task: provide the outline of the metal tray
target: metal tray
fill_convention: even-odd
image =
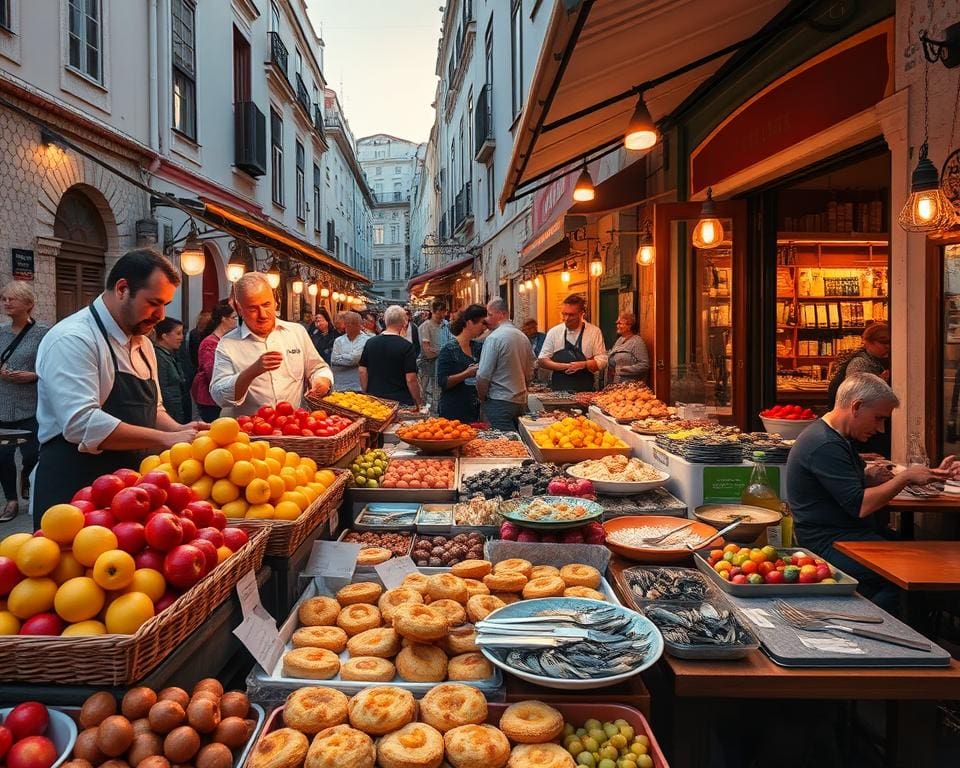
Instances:
[[[513,468],[522,466],[524,461],[529,461],[531,457],[522,458],[516,457],[508,457],[506,458],[461,458],[459,462],[456,486],[458,497],[462,492],[464,478],[472,476],[481,472],[497,469]]]
[[[707,561],[705,550],[694,552],[693,560],[697,568],[706,575],[709,582],[727,594],[746,598],[790,595],[799,596],[849,595],[855,593],[860,583],[854,578],[830,564],[831,568],[839,578],[837,584],[802,584],[798,583],[782,584],[734,584],[721,578]],[[798,547],[783,548],[793,553],[801,552],[812,557],[820,557],[811,551]]]
[[[382,532],[413,532],[415,528],[415,520],[421,505],[414,503],[386,502],[374,502],[365,505],[354,521],[353,528],[359,531]],[[413,513],[404,519],[410,521],[398,524],[385,522],[373,513],[387,514],[388,513],[409,510]]]
[[[411,530],[406,530],[402,531],[387,531],[390,532],[407,534],[410,538],[410,545],[407,550],[406,555],[410,554],[415,536],[414,532]],[[357,565],[355,570],[359,573],[368,573],[375,572],[374,567],[375,566]],[[355,529],[349,528],[344,529],[336,541],[343,541],[348,534]]]
[[[658,605],[673,608],[693,608],[707,602],[716,607],[729,611],[746,636],[750,642],[719,645],[678,643],[670,641],[664,635],[664,648],[667,653],[677,658],[693,660],[732,660],[744,658],[749,652],[760,648],[760,643],[746,622],[741,619],[737,611],[722,595],[714,594],[701,601],[665,601],[651,600],[645,601],[636,610],[649,618],[648,610]]]
[[[451,457],[409,456],[396,458],[414,459],[421,461],[454,461],[454,486],[447,489],[399,488],[365,488],[349,487],[350,499],[355,502],[451,502],[456,500],[457,494],[457,479],[459,475],[458,458]]]
[[[451,534],[454,525],[453,504],[421,504],[415,523],[417,533],[442,535]],[[440,520],[441,515],[446,519]]]

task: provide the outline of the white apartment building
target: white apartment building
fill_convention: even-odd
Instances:
[[[411,276],[425,271],[434,257],[433,253],[438,245],[437,233],[439,220],[439,180],[437,176],[436,143],[436,126],[433,126],[429,140],[418,149],[413,186],[411,190],[410,226]]]

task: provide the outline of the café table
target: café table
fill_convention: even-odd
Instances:
[[[914,539],[914,513],[960,514],[960,495],[943,493],[938,496],[925,498],[908,498],[898,495],[887,504],[887,509],[898,512],[900,517],[900,532],[902,537],[906,539]]]
[[[948,541],[837,541],[833,545],[836,549],[905,590],[910,591],[943,591],[960,590],[960,548],[956,542]]]

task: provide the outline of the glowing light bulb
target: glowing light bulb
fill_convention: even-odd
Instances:
[[[655,254],[654,246],[650,245],[641,245],[638,250],[636,259],[638,264],[642,266],[648,266],[653,263]]]

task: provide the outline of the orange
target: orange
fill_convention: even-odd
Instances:
[[[295,491],[301,493],[307,497],[309,503],[311,503],[319,497],[319,492],[308,484],[299,485]]]
[[[265,479],[271,474],[269,465],[264,460],[256,458],[252,458],[251,463],[255,470],[256,478]]]
[[[228,519],[244,518],[250,505],[245,499],[238,499],[222,505],[221,510]]]
[[[82,529],[75,538],[73,543],[72,552],[77,561],[84,566],[92,568],[101,553],[117,548],[118,541],[115,535],[110,529],[100,526],[89,526]]]
[[[236,443],[247,445],[251,444],[250,436],[246,432],[240,431],[236,438]]]
[[[253,456],[251,449],[249,445],[240,441],[238,441],[226,446],[236,461],[244,460],[249,461]]]
[[[43,537],[32,537],[18,549],[15,560],[16,564],[21,573],[28,577],[41,577],[50,574],[56,567],[60,560],[60,548],[56,541]]]
[[[273,504],[265,503],[263,504],[259,504],[251,505],[248,509],[245,516],[248,519],[274,519],[274,509]]]
[[[0,543],[0,556],[7,557],[11,559],[15,559],[17,551],[26,542],[34,537],[29,533],[16,533],[5,537]]]
[[[61,585],[71,579],[84,575],[84,567],[75,557],[71,551],[63,551],[57,566],[49,575],[57,584]]]
[[[227,479],[220,479],[213,483],[211,493],[211,497],[217,505],[222,505],[240,498],[241,492],[239,487]]]
[[[323,484],[325,488],[330,486],[335,481],[336,477],[335,473],[330,469],[321,469],[316,472],[315,477],[315,481]]]
[[[302,457],[300,462],[301,466],[306,466],[311,473],[315,473],[317,470],[317,466],[315,460],[310,457]]]
[[[239,431],[239,427],[238,423],[235,419],[227,417],[221,417],[212,422],[209,429],[209,436],[221,447],[226,446],[236,441]]]
[[[60,586],[55,596],[54,603],[54,608],[57,614],[66,622],[73,623],[92,619],[102,610],[105,600],[104,590],[92,579],[83,576],[71,579]]]
[[[211,477],[204,476],[191,485],[191,489],[195,492],[200,500],[207,500],[210,498],[214,481]]]
[[[102,622],[95,620],[89,620],[69,625],[62,631],[61,636],[79,636],[102,635],[107,633],[106,627]]]
[[[170,450],[166,449],[159,454],[160,464],[170,464]]]
[[[302,510],[294,501],[281,501],[276,504],[275,511],[275,519],[282,520],[296,520],[300,515]]]
[[[141,625],[154,616],[154,605],[148,596],[140,592],[129,592],[118,597],[112,601],[106,611],[105,622],[108,633],[125,634],[133,634]]]
[[[286,454],[285,450],[276,446],[270,446],[267,451],[267,458],[276,461],[280,466],[284,465]]]
[[[282,464],[274,458],[268,456],[264,461],[268,465],[270,475],[279,475],[282,467]]]
[[[271,493],[271,485],[266,479],[256,478],[247,485],[245,491],[245,498],[251,504],[262,504],[269,500]]]
[[[47,509],[42,516],[40,527],[46,537],[58,543],[69,544],[84,525],[84,516],[81,510],[70,504],[56,504]]]
[[[93,580],[102,588],[114,591],[126,588],[132,581],[136,568],[133,557],[128,553],[119,549],[113,549],[100,554],[94,564]]]
[[[267,479],[270,489],[270,499],[274,501],[279,499],[282,494],[287,490],[283,479],[278,475],[272,475]]]
[[[298,485],[303,485],[310,481],[310,480],[313,475],[309,469],[301,464],[297,466],[294,470]]]
[[[141,592],[147,595],[154,603],[162,597],[166,589],[166,583],[164,577],[159,571],[149,568],[138,568],[134,573],[130,584],[126,587],[125,591],[130,592]]]
[[[207,455],[213,450],[218,447],[216,442],[208,436],[198,436],[193,441],[191,445],[192,457],[198,461],[203,462]]]
[[[286,452],[286,454],[284,462],[284,466],[294,468],[299,465],[300,461],[300,455],[293,451]]]
[[[217,549],[218,560],[218,564],[222,563],[227,559],[233,554],[232,550],[226,546],[222,546]]]
[[[191,457],[183,461],[177,469],[178,477],[179,482],[186,485],[191,485],[204,476],[204,468],[201,462]]]
[[[262,440],[254,440],[256,441],[251,441],[250,446],[252,457],[263,461],[267,456],[267,451],[269,447],[269,443]]]
[[[139,470],[141,474],[145,474],[155,469],[161,462],[159,456],[155,455],[151,455],[144,458],[140,463]]]
[[[280,504],[287,501],[295,503],[302,512],[310,504],[307,496],[300,492],[295,490],[289,490],[280,496]]]
[[[185,461],[192,458],[192,444],[185,442],[179,442],[170,447],[170,462],[173,467],[177,468]]]
[[[39,613],[52,610],[58,587],[52,579],[45,577],[43,578],[28,578],[21,581],[14,586],[7,598],[7,610],[19,619],[27,619]]]
[[[21,624],[18,618],[8,611],[4,610],[0,612],[0,636],[7,635],[18,635]]]
[[[240,459],[236,461],[230,472],[229,477],[230,482],[238,486],[245,487],[258,476],[255,468],[251,462],[247,460]]]
[[[278,475],[283,482],[287,491],[290,491],[294,489],[298,483],[298,480],[294,469],[285,466]]]
[[[161,471],[165,473],[169,478],[171,482],[178,482],[177,472],[169,462],[165,462],[157,466],[154,471]]]
[[[231,453],[224,448],[217,448],[208,453],[204,460],[204,467],[206,474],[216,479],[228,477],[234,463],[234,459]]]

